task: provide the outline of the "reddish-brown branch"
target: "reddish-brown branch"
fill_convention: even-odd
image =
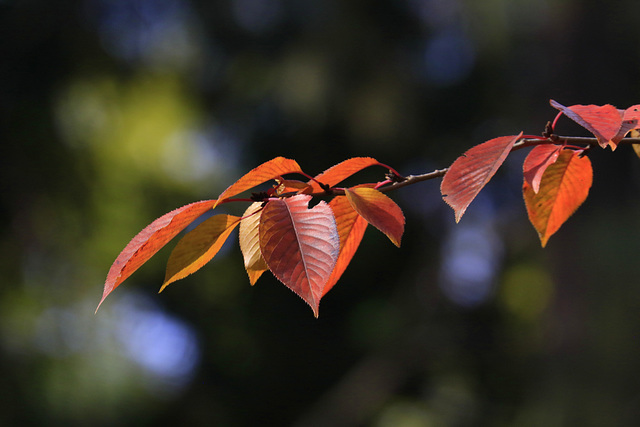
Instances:
[[[566,136],[552,135],[547,139],[533,138],[526,138],[522,139],[515,144],[511,151],[516,151],[521,149],[538,145],[549,144],[554,144],[559,145],[566,144],[585,147],[598,146],[598,140],[594,137],[574,137]],[[419,175],[412,175],[406,176],[404,180],[400,182],[395,182],[378,188],[379,191],[384,192],[392,191],[400,188],[420,182],[442,177],[446,174],[449,168],[446,168]],[[621,144],[640,144],[640,138],[625,138],[618,143]],[[345,190],[336,188],[331,190],[334,195],[343,195]],[[320,196],[327,193],[315,193],[314,196]]]

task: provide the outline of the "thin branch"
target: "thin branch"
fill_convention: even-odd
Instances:
[[[444,176],[448,170],[448,167],[440,170],[436,170],[425,174],[415,175],[411,175],[407,176],[405,180],[401,182],[391,184],[387,186],[377,189],[382,192],[386,192],[390,191],[420,182],[437,178]]]
[[[552,135],[547,139],[533,138],[525,138],[515,143],[511,151],[516,151],[521,149],[538,145],[549,144],[561,145],[566,144],[583,146],[586,148],[592,146],[599,146],[598,141],[595,137],[574,137],[566,136]],[[449,168],[446,168],[419,175],[408,175],[405,180],[387,185],[377,189],[383,192],[391,191],[420,182],[442,177],[445,175]],[[640,144],[640,138],[624,138],[618,144]],[[337,195],[343,195],[345,190],[339,189],[332,189],[332,194]],[[323,193],[313,194],[320,195]]]

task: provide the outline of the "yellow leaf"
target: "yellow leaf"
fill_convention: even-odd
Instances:
[[[233,229],[238,225],[240,218],[235,216],[226,215],[216,215],[204,221],[182,238],[172,252],[168,260],[164,283],[159,292],[162,292],[167,285],[191,274],[198,270],[216,255],[226,240]]]
[[[259,227],[262,205],[260,202],[255,202],[249,206],[243,215],[239,228],[239,242],[241,251],[243,255],[245,268],[249,277],[251,285],[254,285],[263,272],[269,269],[266,262],[262,256],[259,239]]]

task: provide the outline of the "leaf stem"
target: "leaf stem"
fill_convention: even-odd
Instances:
[[[552,124],[551,125],[551,130],[552,132],[556,130],[555,129],[557,123],[561,116],[565,115],[564,114],[561,110],[556,116]]]
[[[385,164],[378,162],[378,165],[387,169],[399,180],[402,181],[405,177],[397,172],[395,169]]]
[[[386,180],[381,182],[380,182],[375,185],[374,189],[378,189],[386,185],[395,182],[391,180]]]

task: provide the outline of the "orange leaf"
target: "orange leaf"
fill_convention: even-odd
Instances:
[[[592,169],[590,160],[586,156],[580,157],[580,153],[573,150],[563,149],[556,162],[548,166],[542,177],[540,188],[537,194],[525,179],[523,186],[523,194],[530,221],[538,233],[543,247],[545,246],[548,240],[575,211],[584,201],[588,195],[592,182]]]
[[[239,242],[241,251],[243,255],[245,268],[249,277],[251,285],[254,285],[263,272],[269,269],[264,259],[260,250],[259,235],[259,226],[262,206],[262,202],[255,202],[247,208],[240,223],[239,232]]]
[[[399,247],[404,230],[405,219],[401,209],[394,201],[379,191],[373,188],[363,187],[353,187],[349,189],[345,189],[345,194],[352,207],[369,223],[385,234],[395,245]]]
[[[441,193],[445,202],[454,209],[456,222],[460,220],[467,208],[477,195],[492,177],[505,160],[517,140],[521,138],[522,132],[518,135],[498,137],[475,146],[456,159],[445,174],[441,184]]]
[[[211,260],[218,252],[232,231],[239,223],[240,218],[235,216],[223,214],[213,216],[204,221],[184,236],[178,243],[172,252],[167,263],[165,278],[164,282],[159,292],[162,292],[169,284],[181,279],[195,272]]]
[[[367,167],[377,165],[381,165],[376,159],[368,157],[354,157],[341,162],[331,167],[322,173],[316,176],[315,180],[331,187],[336,185],[354,174]],[[322,191],[318,183],[314,181],[309,181],[309,183],[312,187],[314,192],[318,192]]]
[[[340,243],[340,252],[335,266],[323,290],[323,296],[334,286],[346,269],[358,248],[368,224],[366,220],[360,215],[355,210],[345,196],[337,196],[330,201],[329,204],[333,211],[336,222]]]
[[[250,171],[223,192],[218,199],[218,203],[226,199],[234,196],[272,179],[278,178],[282,175],[293,173],[303,173],[296,161],[282,157],[281,156],[264,163]]]
[[[525,159],[523,166],[524,179],[530,184],[535,193],[539,192],[540,182],[542,177],[547,167],[556,161],[561,151],[562,147],[556,145],[547,144],[534,147]]]
[[[562,105],[553,100],[550,100],[550,105],[559,110],[565,115],[589,131],[597,138],[599,145],[604,149],[609,144],[614,151],[617,144],[615,140],[621,128],[623,119],[623,114],[614,106],[607,104],[602,106],[592,105],[575,105],[568,107]]]
[[[308,303],[317,318],[319,303],[326,283],[334,268],[339,253],[340,245],[336,224],[331,208],[323,201],[309,210],[308,204],[311,199],[310,195],[297,195],[289,198],[269,201],[264,207],[261,215],[259,232],[261,252],[268,266],[276,277]]]
[[[109,294],[127,278],[154,255],[174,237],[201,215],[214,207],[216,200],[206,200],[187,205],[172,211],[155,220],[136,235],[122,251],[111,266],[106,279],[102,298],[99,304],[98,308]]]

